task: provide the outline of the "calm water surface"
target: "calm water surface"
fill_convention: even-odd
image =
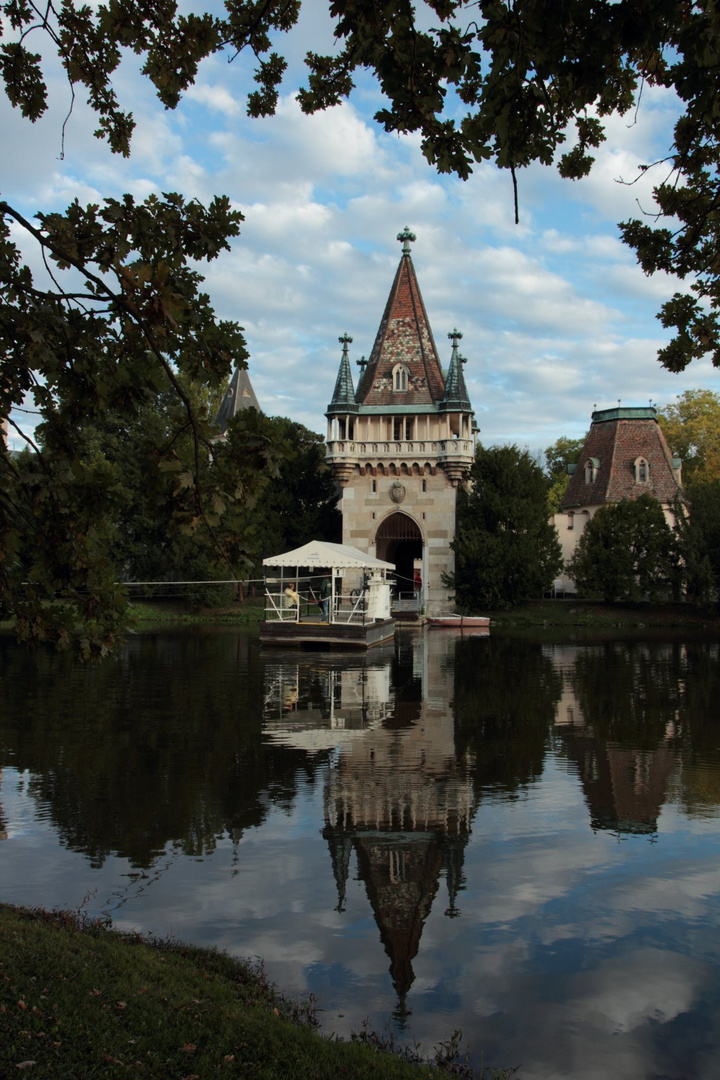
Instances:
[[[519,1065],[521,1080],[568,1077],[577,1080],[715,1080],[720,1073],[720,645],[710,638],[583,641],[559,644],[501,636],[459,636],[453,631],[402,631],[394,644],[362,656],[261,652],[255,633],[218,630],[136,635],[116,661],[90,670],[49,652],[29,653],[0,638],[0,901],[76,908],[111,915],[115,924],[220,947],[241,957],[259,957],[283,990],[316,995],[325,1031],[346,1035],[365,1021],[429,1048],[460,1027],[475,1063]]]

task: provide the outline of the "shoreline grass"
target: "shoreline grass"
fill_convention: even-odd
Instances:
[[[560,600],[545,599],[531,602],[514,609],[490,613],[492,628],[580,628],[604,630],[614,629],[677,628],[715,629],[720,631],[720,612],[717,605],[696,605],[688,603],[609,603],[576,599]]]
[[[130,622],[133,629],[144,629],[150,624],[195,624],[200,623],[230,625],[255,625],[264,619],[265,611],[263,598],[255,598],[218,607],[208,607],[192,605],[181,599],[154,599],[132,600],[129,605]]]
[[[720,604],[664,603],[605,603],[601,601],[569,599],[560,600],[542,599],[507,610],[475,613],[489,616],[492,629],[551,629],[561,631],[565,628],[606,631],[614,629],[667,629],[690,628],[720,632]],[[132,600],[129,605],[129,629],[141,632],[163,627],[195,625],[255,626],[264,620],[265,611],[263,598],[252,598],[219,607],[199,607],[180,598]],[[0,632],[13,631],[13,621],[0,621]]]
[[[660,627],[720,627],[720,607],[716,605],[697,605],[689,603],[612,603],[573,599],[560,600],[542,599],[511,609],[479,614],[489,614],[492,627],[563,628],[585,627],[598,629]],[[264,620],[263,598],[255,598],[215,609],[194,607],[181,600],[151,600],[135,601],[130,605],[134,628],[143,629],[150,623],[253,625]]]
[[[51,1080],[64,1076],[79,1080],[125,1080],[128,1076],[156,1080],[202,1080],[249,1077],[259,1080],[366,1080],[414,1080],[448,1076],[508,1080],[514,1070],[474,1070],[456,1059],[459,1032],[437,1050],[433,1063],[421,1062],[415,1050],[388,1051],[388,1041],[364,1033],[348,1043],[321,1035],[315,1029],[314,1002],[299,1003],[279,993],[257,968],[221,952],[120,931],[77,912],[48,911],[0,904],[0,1076],[20,1075]]]

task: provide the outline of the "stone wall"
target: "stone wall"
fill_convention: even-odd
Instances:
[[[343,543],[356,547],[374,556],[378,555],[375,542],[378,529],[389,516],[399,511],[411,518],[420,530],[423,546],[423,562],[422,575],[426,614],[443,614],[453,609],[452,593],[442,585],[442,574],[454,571],[454,553],[450,547],[455,531],[457,489],[441,469],[436,474],[391,476],[353,475],[343,490],[342,504],[343,524]],[[400,480],[406,494],[399,504],[391,498],[391,489]],[[424,481],[428,490],[421,490]]]

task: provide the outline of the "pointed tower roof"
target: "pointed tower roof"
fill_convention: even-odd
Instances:
[[[338,904],[335,910],[342,913],[345,909],[347,887],[352,849],[352,837],[342,829],[326,827],[322,835],[327,840],[331,856],[333,872],[337,890]]]
[[[403,243],[403,252],[370,358],[360,380],[356,397],[358,404],[369,406],[436,404],[443,398],[445,383],[440,362],[410,254],[410,243],[417,238],[406,228],[397,238]],[[394,371],[398,365],[404,365],[408,379],[403,381],[403,389],[395,389]]]
[[[358,406],[356,402],[348,351],[348,347],[353,339],[346,332],[339,340],[343,347],[339,370],[332,399],[326,414],[328,416],[339,414],[358,413]]]
[[[469,838],[469,834],[457,834],[459,835],[446,837],[444,857],[449,904],[445,914],[450,917],[456,917],[460,914],[456,905],[457,893],[465,888],[465,880],[463,872],[464,862],[464,854]]]
[[[355,838],[359,876],[363,880],[384,948],[390,960],[390,973],[396,993],[404,1000],[415,979],[412,961],[417,955],[424,926],[437,891],[442,863],[442,841],[440,837],[425,833],[358,833]],[[399,865],[403,867],[401,880],[397,880],[392,868]]]
[[[220,430],[220,435],[224,434],[231,419],[244,409],[253,408],[260,412],[261,410],[246,370],[236,366],[226,394],[218,410],[214,423]]]
[[[452,342],[452,350],[450,364],[445,385],[445,392],[440,407],[441,411],[449,412],[472,411],[465,383],[463,371],[463,364],[467,361],[460,354],[458,348],[458,342],[462,337],[462,333],[455,329],[447,335]]]
[[[680,463],[674,460],[658,422],[655,407],[622,407],[593,411],[591,425],[577,466],[572,475],[560,507],[563,512],[581,506],[617,502],[623,499],[635,499],[647,492],[663,503],[669,504],[681,492]],[[634,463],[641,459],[647,463],[646,480],[639,482]]]

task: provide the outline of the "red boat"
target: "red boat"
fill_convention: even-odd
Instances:
[[[489,617],[475,616],[466,616],[455,614],[443,615],[445,616],[429,617],[426,620],[429,626],[448,627],[463,629],[468,629],[489,628],[490,622]]]

